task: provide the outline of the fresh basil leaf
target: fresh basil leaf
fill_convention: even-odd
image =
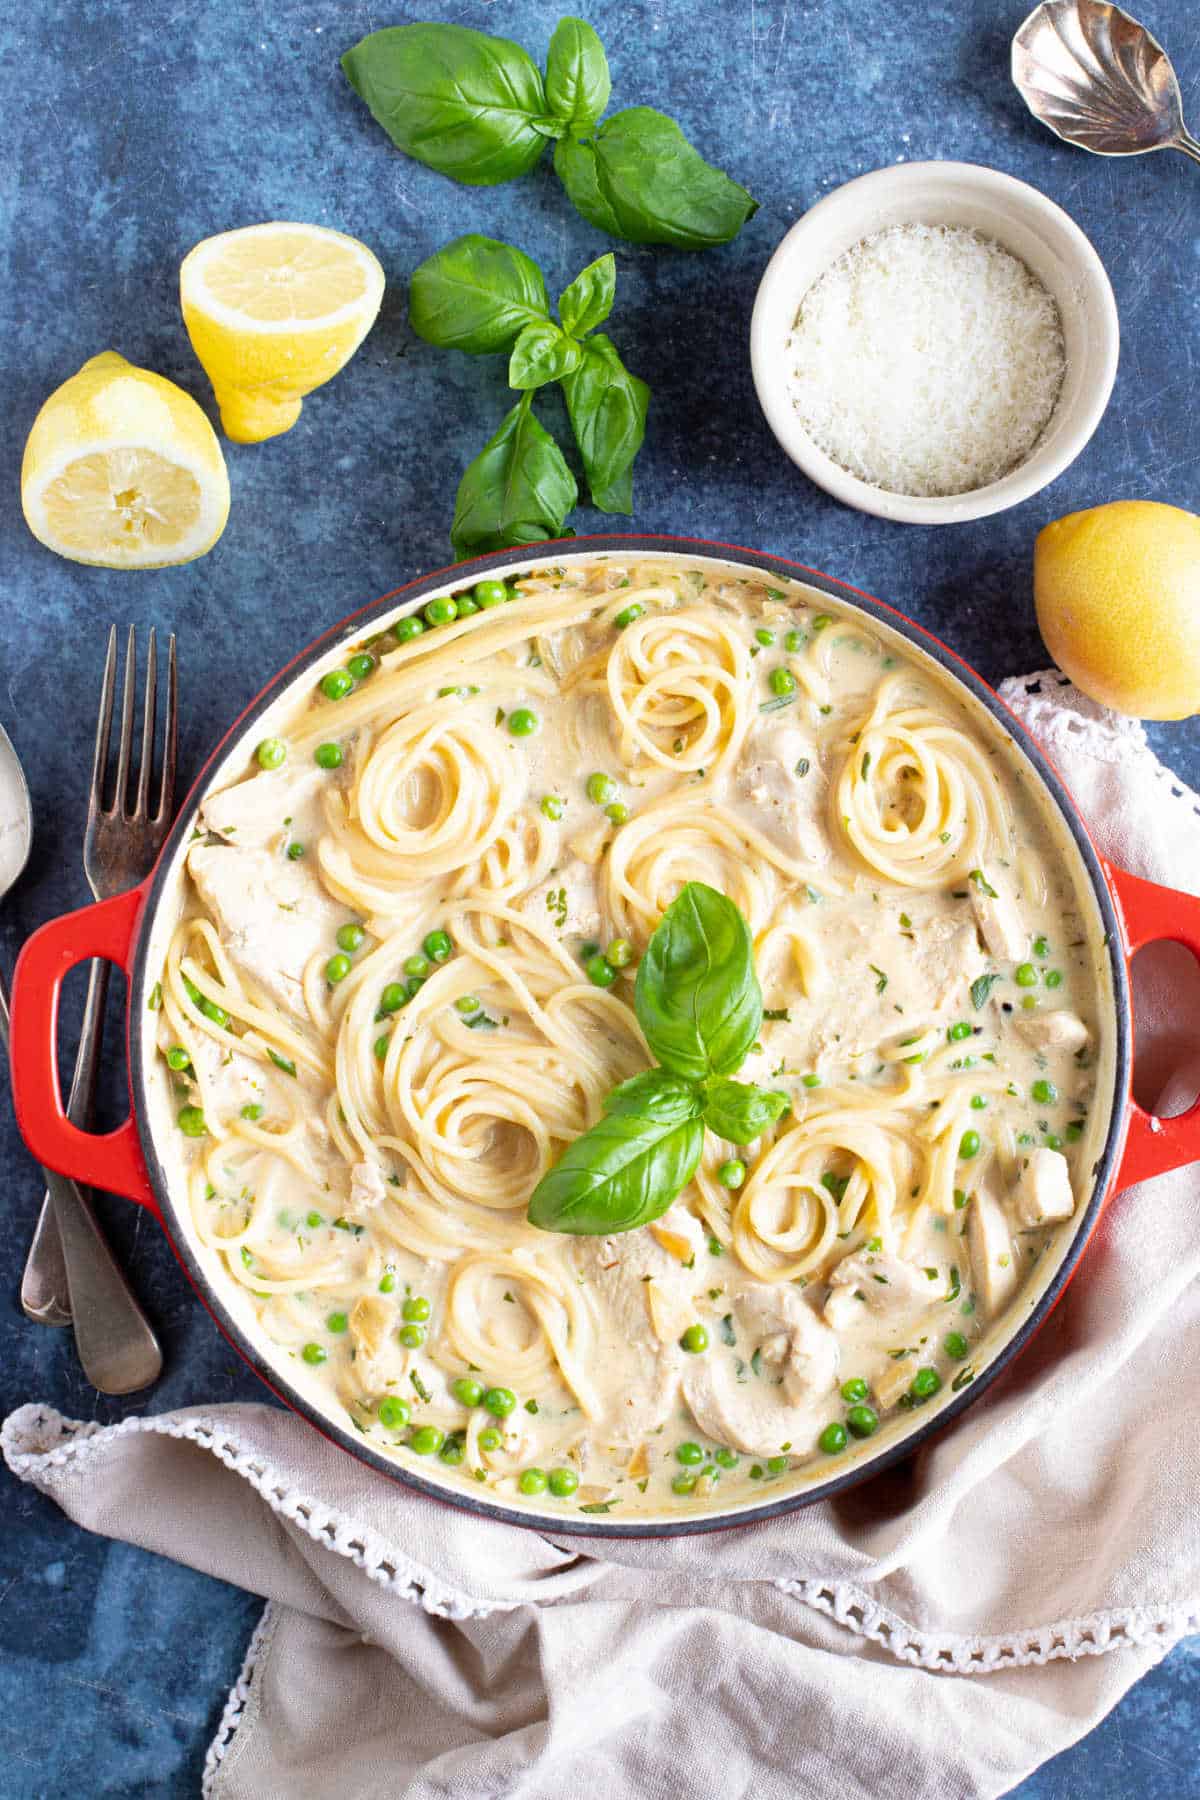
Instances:
[[[589,124],[599,119],[608,104],[611,92],[611,80],[605,50],[595,30],[581,18],[566,16],[559,21],[550,41],[545,80],[546,105],[556,118],[575,124]]]
[[[495,435],[465,471],[458,489],[451,538],[457,556],[464,558],[491,549],[536,542],[561,535],[564,521],[577,502],[577,484],[557,444],[531,412],[530,396],[527,392],[508,414]]]
[[[634,243],[662,243],[685,249],[702,249],[730,241],[757,209],[757,203],[745,189],[703,159],[673,120],[652,108],[636,107],[616,113],[592,132],[559,140],[554,165],[573,203],[591,224]]]
[[[535,123],[546,118],[547,106],[541,75],[529,55],[516,43],[453,24],[419,23],[386,28],[370,34],[342,56],[341,65],[351,84],[399,149],[451,178],[470,185],[492,185],[527,173],[541,156],[547,138]]]
[[[533,322],[523,328],[513,347],[508,370],[509,386],[515,389],[531,390],[568,376],[577,368],[582,356],[582,347],[551,320]]]
[[[559,316],[566,331],[580,337],[593,330],[610,315],[615,297],[616,267],[613,253],[606,253],[586,267],[560,295],[558,305]]]
[[[571,1144],[555,1166],[544,1175],[531,1196],[527,1215],[530,1223],[540,1229],[584,1235],[601,1235],[635,1229],[661,1216],[694,1175],[704,1142],[704,1126],[699,1117],[643,1116],[636,1112],[612,1111]],[[693,1096],[693,1109],[698,1113],[700,1100]]]
[[[702,883],[689,882],[666,910],[640,963],[635,984],[635,1011],[651,1050],[665,1068],[692,1081],[735,1073],[758,1035],[762,1017],[762,995],[754,968],[751,932],[737,907],[720,892]]]
[[[584,341],[579,368],[562,383],[573,432],[580,452],[593,503],[603,512],[632,513],[632,467],[643,441],[650,394],[649,386],[626,370],[610,338],[599,332]]]
[[[602,1103],[605,1114],[623,1114],[674,1124],[700,1116],[703,1102],[695,1084],[660,1068],[653,1068],[631,1078],[610,1091]]]
[[[453,347],[475,355],[509,351],[520,333],[528,324],[549,320],[549,304],[543,277],[535,262],[515,247],[473,232],[451,241],[417,267],[410,281],[409,316],[414,330],[425,340],[440,347]]]
[[[783,1115],[790,1103],[789,1096],[780,1090],[767,1090],[719,1076],[704,1085],[704,1122],[716,1135],[736,1145],[749,1144]]]

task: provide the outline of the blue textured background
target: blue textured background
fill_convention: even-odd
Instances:
[[[541,261],[553,292],[609,244],[572,212],[548,167],[496,191],[458,188],[395,153],[341,78],[337,55],[370,28],[429,16],[512,34],[540,58],[560,8],[546,0],[376,6],[230,0],[187,8],[154,0],[35,0],[0,19],[0,340],[8,430],[0,447],[4,585],[0,713],[26,763],[38,817],[34,860],[1,920],[4,967],[33,925],[87,897],[78,858],[102,633],[110,620],[177,630],[183,675],[182,770],[193,773],[223,727],[286,657],[346,611],[449,556],[447,532],[458,475],[508,405],[501,364],[431,351],[407,330],[403,297],[411,267],[450,236],[472,228],[514,240]],[[991,680],[1042,662],[1030,597],[1030,544],[1040,524],[1071,509],[1122,496],[1198,505],[1193,371],[1200,339],[1200,171],[1172,154],[1112,165],[1065,148],[1030,120],[1008,80],[1008,42],[1025,6],[991,1],[599,0],[587,10],[608,45],[617,105],[659,102],[762,202],[735,245],[699,256],[617,246],[619,284],[611,335],[655,391],[646,446],[637,470],[635,526],[731,539],[796,556],[891,600],[940,632]],[[1112,277],[1123,324],[1122,363],[1110,409],[1088,450],[1050,490],[1003,517],[935,532],[889,524],[842,509],[803,481],[774,445],[754,405],[746,350],[757,277],[787,225],[832,186],[883,163],[961,157],[1019,174],[1060,202],[1091,235]],[[87,357],[110,346],[176,380],[214,410],[177,313],[177,264],[198,239],[273,216],[321,221],[363,237],[381,257],[391,283],[376,329],[336,384],[313,397],[291,434],[256,449],[225,445],[234,498],[228,529],[213,554],[184,569],[136,576],[85,569],[54,558],[26,534],[17,502],[21,445],[41,401]],[[7,1796],[173,1796],[197,1792],[202,1757],[260,1606],[254,1598],[179,1567],[79,1533],[46,1501],[2,1476],[5,1528],[0,1556],[0,1790]],[[2,1099],[0,1410],[37,1396],[85,1418],[263,1394],[208,1322],[152,1226],[115,1202],[105,1216],[166,1345],[167,1372],[156,1389],[125,1406],[101,1402],[79,1376],[70,1336],[25,1325],[15,1295],[39,1188]],[[1197,1647],[1183,1645],[1134,1691],[1101,1729],[1021,1787],[1022,1800],[1173,1800],[1200,1792],[1193,1756],[1200,1716]],[[1200,116],[1200,23],[1193,0],[1148,0],[1148,20],[1174,56],[1195,127]],[[1194,781],[1200,778],[1200,733],[1196,721],[1152,730],[1159,754]],[[110,1067],[108,1107],[118,1105],[121,1068]],[[579,529],[604,529],[601,516],[581,510]]]

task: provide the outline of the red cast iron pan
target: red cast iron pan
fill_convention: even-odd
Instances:
[[[612,1538],[678,1535],[765,1520],[831,1496],[904,1457],[966,1410],[1029,1341],[1067,1286],[1107,1200],[1138,1181],[1200,1159],[1200,1100],[1178,1118],[1156,1119],[1134,1102],[1130,1089],[1134,1031],[1128,965],[1135,952],[1154,940],[1177,941],[1200,957],[1200,899],[1130,875],[1100,858],[1062,781],[1021,725],[979,676],[939,640],[883,602],[787,559],[703,540],[613,534],[493,554],[424,576],[334,626],[278,674],[237,720],[198,776],[152,874],[135,891],[49,921],[26,942],[16,967],[12,998],[12,1074],[17,1121],[27,1146],[41,1163],[144,1205],[166,1232],[177,1257],[220,1329],[278,1397],[351,1455],[392,1479],[472,1512],[547,1532]],[[238,737],[255,742],[255,723],[268,706],[336,643],[361,640],[379,615],[417,610],[433,592],[468,586],[484,575],[556,561],[627,555],[709,556],[765,574],[800,580],[903,634],[981,702],[1036,771],[1076,843],[1104,923],[1114,996],[1115,1102],[1090,1201],[1074,1221],[1072,1240],[1051,1283],[975,1381],[893,1445],[818,1484],[719,1516],[620,1521],[520,1510],[448,1487],[376,1451],[366,1439],[319,1411],[270,1364],[229,1309],[179,1224],[188,1200],[172,1192],[149,1127],[148,1070],[139,1022],[158,972],[148,964],[149,931],[179,847],[189,837],[213,767]],[[60,985],[71,967],[100,956],[123,969],[128,981],[127,1041],[131,1108],[127,1122],[108,1135],[86,1134],[67,1121],[56,1072],[56,1025]]]

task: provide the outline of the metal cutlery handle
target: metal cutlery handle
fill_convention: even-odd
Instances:
[[[32,1321],[50,1326],[65,1326],[71,1323],[72,1313],[69,1284],[63,1249],[48,1188],[43,1198],[23,1274],[20,1295],[23,1310]],[[67,1110],[72,1122],[82,1127],[89,1125],[93,1109],[97,1061],[101,1044],[110,966],[102,959],[91,964],[76,1059]]]
[[[162,1352],[155,1335],[128,1284],[81,1189],[73,1180],[43,1168],[63,1251],[80,1362],[89,1381],[101,1392],[117,1395],[137,1391],[155,1380],[162,1369]],[[9,1041],[8,1001],[0,982],[0,1033],[7,1051]]]

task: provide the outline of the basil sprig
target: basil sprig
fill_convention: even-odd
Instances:
[[[560,383],[594,505],[605,512],[632,512],[632,467],[644,439],[650,389],[627,370],[610,338],[594,329],[608,318],[615,299],[616,259],[608,252],[580,272],[559,297],[560,324],[553,319],[542,272],[516,247],[476,234],[468,234],[447,244],[418,267],[411,280],[409,311],[412,327],[430,343],[475,354],[509,353],[508,384],[525,396],[465,473],[457,497],[451,540],[459,557],[561,535],[578,493],[560,449],[529,409],[529,395],[552,382]]]
[[[705,161],[673,120],[649,106],[624,109],[600,123],[612,90],[605,49],[592,26],[570,15],[560,20],[551,39],[544,78],[527,52],[512,41],[451,24],[424,23],[384,28],[365,37],[340,59],[348,80],[399,149],[464,184],[491,185],[529,173],[551,140],[556,140],[555,167],[571,201],[591,224],[628,241],[698,250],[732,240],[758,206],[750,193]]]
[[[762,998],[754,967],[749,927],[731,900],[703,883],[688,883],[666,911],[639,966],[634,993],[635,1010],[646,1039],[661,1064],[615,1087],[604,1101],[604,1117],[573,1142],[533,1190],[528,1209],[529,1222],[542,1229],[584,1235],[605,1235],[641,1227],[662,1215],[696,1173],[707,1128],[736,1145],[751,1142],[781,1117],[789,1103],[787,1094],[731,1080],[756,1037],[762,1017]]]

